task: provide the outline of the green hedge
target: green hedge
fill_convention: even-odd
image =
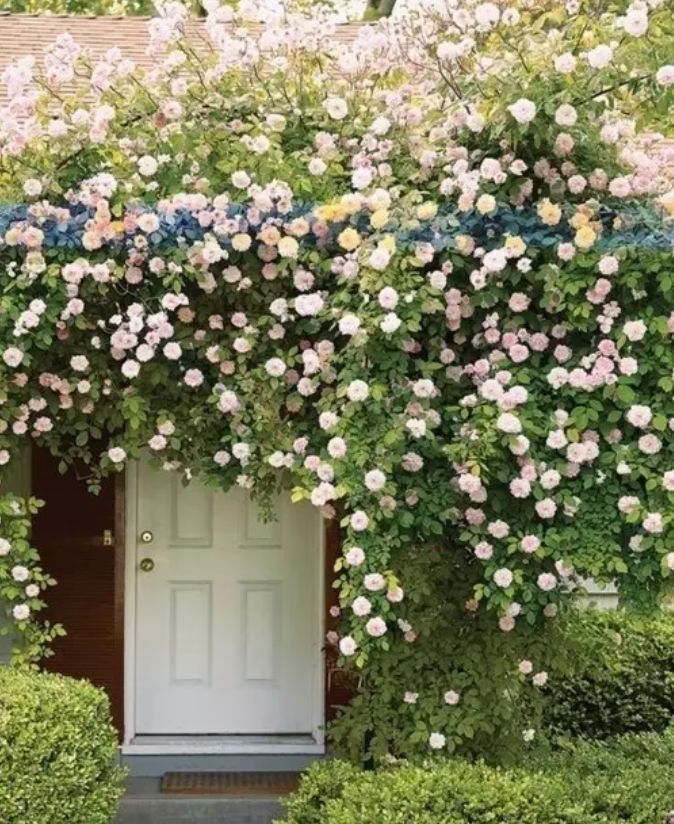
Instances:
[[[507,770],[458,760],[436,762],[426,767],[402,766],[375,772],[364,772],[344,762],[328,761],[313,766],[303,779],[297,792],[287,800],[286,824],[472,824],[656,824],[664,824],[669,811],[674,808],[674,735],[629,737],[611,745],[578,742],[555,754],[532,757],[530,767]]]
[[[674,719],[674,614],[647,616],[618,611],[605,613],[587,612],[573,617],[568,626],[569,642],[579,650],[575,671],[565,676],[552,679],[545,707],[545,724],[552,734],[600,739],[633,732],[663,731]]]
[[[122,792],[123,770],[115,765],[117,746],[116,733],[110,721],[108,700],[104,693],[87,683],[55,675],[0,668],[0,823],[5,824],[108,824],[113,820]]]

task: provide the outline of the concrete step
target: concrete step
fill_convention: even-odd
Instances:
[[[269,824],[282,816],[282,808],[275,798],[242,798],[220,797],[206,798],[177,796],[173,798],[149,797],[124,798],[115,824]]]
[[[147,779],[130,779],[115,824],[268,824],[281,818],[284,810],[276,797],[247,797],[180,795],[162,795],[158,790],[158,781]]]

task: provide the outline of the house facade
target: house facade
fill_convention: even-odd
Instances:
[[[338,525],[324,523],[310,505],[292,504],[288,495],[277,498],[274,519],[265,521],[242,489],[225,493],[194,482],[184,487],[176,473],[155,471],[142,461],[105,481],[99,495],[93,496],[75,470],[61,476],[56,459],[43,449],[33,449],[17,469],[16,490],[49,502],[34,520],[33,539],[45,567],[59,583],[48,592],[47,620],[64,624],[68,634],[54,644],[54,655],[45,662],[47,669],[90,680],[107,691],[120,740],[121,757],[139,774],[154,775],[173,769],[299,769],[325,752],[325,724],[349,696],[349,684],[335,667],[325,642],[335,601],[332,585],[334,563],[341,549]],[[68,32],[98,58],[114,46],[141,65],[148,65],[146,23],[143,19],[44,17],[0,14],[0,70],[23,55],[40,54],[61,33]],[[345,27],[340,37],[353,38],[354,27]]]

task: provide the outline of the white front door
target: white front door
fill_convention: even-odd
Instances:
[[[136,575],[136,658],[135,733],[152,735],[183,734],[306,734],[315,732],[321,691],[320,610],[321,521],[310,504],[292,504],[288,495],[278,500],[275,522],[263,523],[249,495],[239,488],[223,494],[195,482],[185,487],[176,473],[157,471],[141,462],[135,486]]]

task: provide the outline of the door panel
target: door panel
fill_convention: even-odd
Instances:
[[[57,585],[46,592],[47,609],[42,615],[52,623],[63,623],[68,635],[54,642],[54,656],[45,660],[45,669],[79,678],[84,678],[105,689],[110,698],[115,725],[121,734],[123,727],[123,627],[121,607],[123,596],[123,529],[116,522],[116,478],[105,479],[100,495],[92,496],[73,470],[62,476],[58,471],[58,462],[46,449],[34,448],[32,452],[32,495],[47,502],[33,521],[32,540],[40,553],[43,567],[57,580]],[[103,538],[106,529],[114,536],[112,545],[105,545]]]
[[[214,491],[196,482],[184,487],[175,473],[159,472],[142,463],[137,467],[136,650],[137,683],[136,688],[137,733],[144,734],[256,734],[313,733],[320,673],[319,610],[320,519],[309,504],[292,504],[286,496],[277,501],[276,520],[264,524],[245,490],[236,489],[226,493]],[[140,535],[151,532],[152,542],[142,543]]]

